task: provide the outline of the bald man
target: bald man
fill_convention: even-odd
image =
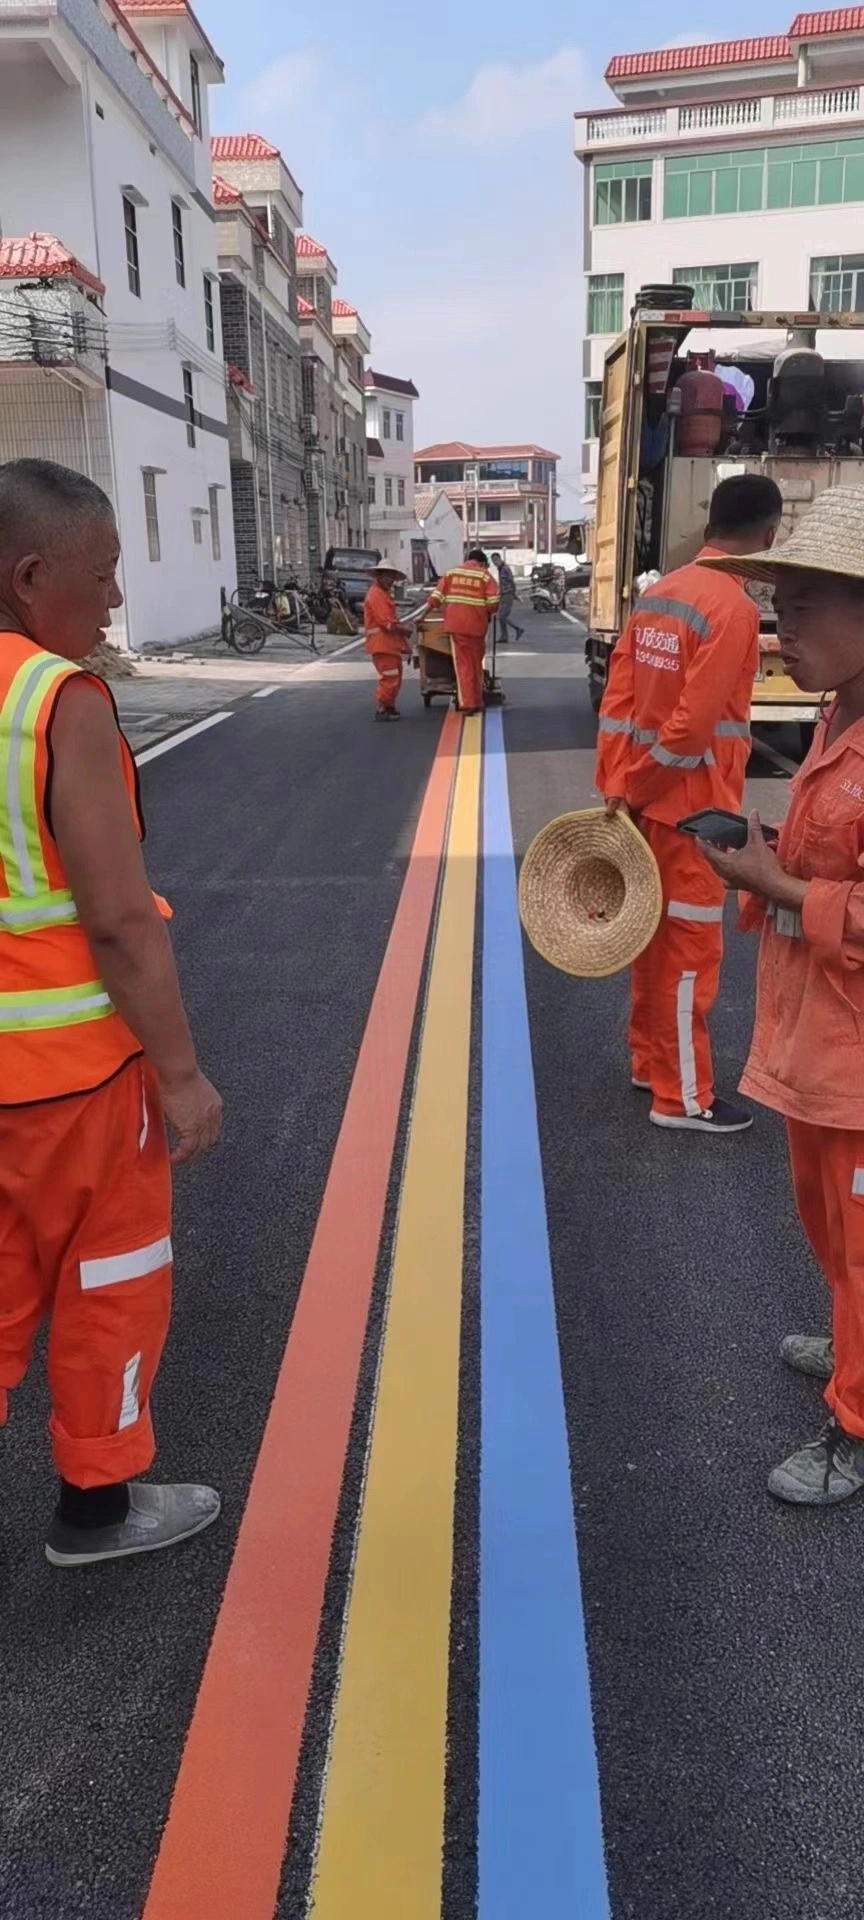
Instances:
[[[219,1513],[219,1494],[205,1486],[140,1483],[155,1454],[149,1399],[169,1322],[172,1272],[170,1163],[186,1165],[218,1141],[221,1099],[198,1067],[165,923],[171,910],[150,891],[139,847],[144,832],[134,762],[106,686],[77,665],[104,636],[122,599],[116,582],[119,542],[110,501],[89,479],[51,463],[22,459],[0,467],[0,1425],[8,1413],[8,1394],[25,1375],[38,1326],[48,1320],[47,1370],[51,1404],[50,1439],[61,1490],[45,1548],[52,1565],[74,1567],[167,1547],[206,1528]]]

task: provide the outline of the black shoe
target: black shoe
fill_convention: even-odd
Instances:
[[[477,717],[482,713],[483,709],[478,707],[476,708],[466,708],[459,709],[464,717]]]
[[[754,1116],[747,1109],[716,1097],[710,1107],[695,1114],[668,1115],[652,1109],[649,1117],[652,1123],[661,1128],[687,1130],[716,1134],[728,1134],[744,1131],[752,1126]]]
[[[398,711],[394,708],[388,708],[378,707],[376,709],[375,718],[377,722],[387,722],[398,721],[400,717]]]

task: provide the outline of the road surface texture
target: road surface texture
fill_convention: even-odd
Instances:
[[[820,1425],[818,1392],[777,1362],[781,1334],[825,1325],[825,1298],[793,1217],[780,1124],[762,1112],[751,1135],[718,1141],[654,1131],[626,1073],[626,981],[571,983],[519,948],[513,865],[546,819],[591,800],[594,737],[576,629],[527,614],[525,638],[506,661],[507,709],[466,726],[423,708],[409,680],[399,728],[371,724],[371,673],[356,653],[290,678],[142,767],[151,879],[174,902],[176,947],[202,1059],[226,1096],[224,1146],[177,1183],[175,1318],[155,1401],[162,1476],[211,1478],[225,1496],[219,1527],[175,1554],[73,1575],[50,1570],[41,1553],[53,1496],[39,1367],[19,1394],[0,1443],[0,1725],[0,1912],[4,1920],[462,1920],[859,1920],[864,1912],[864,1841],[855,1793],[864,1709],[861,1639],[864,1505],[825,1515],[774,1507],[764,1488],[770,1466]],[[748,1043],[754,952],[731,926],[715,1029],[719,1087],[731,1092]],[[754,759],[752,797],[773,820],[784,811],[786,782]]]

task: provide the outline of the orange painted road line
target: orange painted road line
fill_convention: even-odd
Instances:
[[[448,714],[442,729],[393,926],[371,1006],[306,1268],[204,1672],[142,1920],[273,1920],[306,1710],[410,1044],[444,843],[459,736],[459,720]]]

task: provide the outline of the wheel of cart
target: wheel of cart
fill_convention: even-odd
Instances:
[[[254,607],[241,605],[237,590],[222,606],[222,639],[238,654],[249,656],[262,652],[268,638],[277,635],[290,640],[308,652],[317,655],[314,614],[305,596],[297,589],[293,588],[276,596],[269,596],[263,590],[255,595],[258,605]]]

